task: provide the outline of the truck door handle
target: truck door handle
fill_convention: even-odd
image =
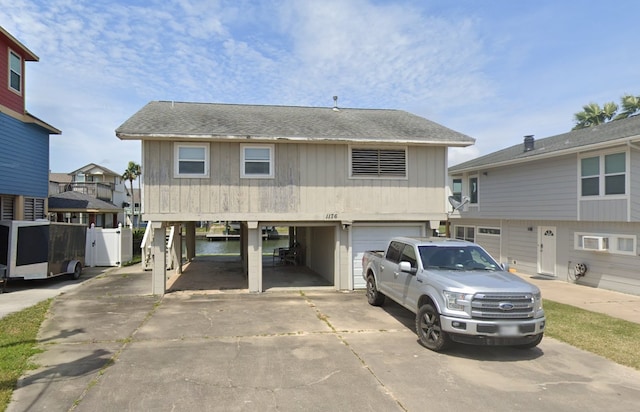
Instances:
[[[398,278],[397,277],[399,276],[399,272],[398,271],[394,271],[394,277]]]
[[[384,270],[384,265],[380,265],[380,269],[381,271]]]

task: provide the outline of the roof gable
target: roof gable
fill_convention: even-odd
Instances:
[[[121,139],[139,140],[164,138],[171,139],[213,139],[296,140],[303,141],[308,140],[377,142],[401,142],[417,144],[435,144],[451,146],[468,146],[476,142],[473,138],[418,116],[400,110],[283,106],[247,105],[154,101],[149,103],[120,126],[115,133]]]
[[[534,141],[534,149],[525,152],[523,143],[518,144],[448,168],[450,173],[461,172],[481,168],[492,167],[507,164],[521,163],[535,160],[540,158],[594,149],[600,146],[613,146],[628,140],[640,140],[640,116],[633,116],[628,118],[613,121],[600,125],[568,132]]]

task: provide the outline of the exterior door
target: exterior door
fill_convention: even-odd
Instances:
[[[539,229],[539,238],[538,261],[538,273],[552,276],[556,276],[555,264],[556,262],[556,228],[549,226],[541,226]]]

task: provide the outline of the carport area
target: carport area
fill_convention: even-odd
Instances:
[[[198,291],[204,293],[223,293],[227,291],[240,291],[249,292],[248,280],[243,271],[243,266],[239,256],[197,256],[193,260],[183,265],[182,273],[171,275],[167,281],[167,292],[188,291]],[[264,256],[262,260],[263,286],[263,291],[267,292],[293,288],[300,290],[314,288],[333,288],[333,284],[306,266],[300,265],[281,264],[270,256]]]

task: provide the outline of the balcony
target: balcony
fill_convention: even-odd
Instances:
[[[59,184],[60,192],[73,191],[82,193],[95,198],[109,202],[112,202],[112,196],[114,188],[114,185],[110,183],[100,182],[73,182],[65,184]]]

